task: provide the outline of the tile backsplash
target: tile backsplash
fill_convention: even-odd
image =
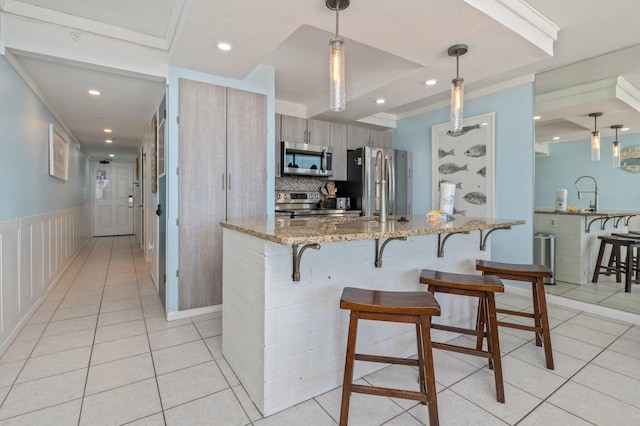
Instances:
[[[290,176],[275,177],[275,191],[303,191],[308,192],[313,191],[317,191],[329,181],[326,179],[321,179],[310,177]]]

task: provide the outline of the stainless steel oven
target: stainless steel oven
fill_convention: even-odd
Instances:
[[[328,146],[324,146],[282,141],[282,174],[289,175],[320,176],[332,176],[332,148]]]
[[[332,216],[335,217],[356,217],[361,215],[361,211],[335,208],[328,209],[321,206],[323,198],[320,192],[297,192],[277,191],[276,195],[275,212],[277,217],[288,217],[292,218]]]

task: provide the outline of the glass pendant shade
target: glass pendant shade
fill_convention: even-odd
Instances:
[[[612,144],[613,163],[613,167],[617,168],[621,167],[620,148],[620,142],[616,140]]]
[[[345,71],[344,50],[345,44],[343,38],[332,38],[329,43],[330,47],[330,110],[338,112],[345,110]]]
[[[592,131],[591,144],[591,157],[592,161],[599,161],[600,159],[600,132],[598,131],[594,131],[593,133]]]
[[[461,131],[463,127],[463,117],[464,79],[462,78],[457,78],[452,80],[451,91],[451,102],[450,125],[450,133],[456,133]]]

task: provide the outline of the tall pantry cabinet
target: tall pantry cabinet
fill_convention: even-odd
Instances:
[[[219,223],[223,221],[266,220],[266,139],[267,131],[266,112],[267,104],[265,95],[180,78],[179,89],[179,251],[178,304],[179,310],[222,304],[222,229]]]

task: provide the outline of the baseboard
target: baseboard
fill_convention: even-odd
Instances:
[[[169,312],[167,314],[167,321],[171,321],[176,320],[207,314],[215,312],[220,312],[222,309],[222,304],[218,304],[220,305],[215,305],[198,308],[190,309],[181,311]]]

